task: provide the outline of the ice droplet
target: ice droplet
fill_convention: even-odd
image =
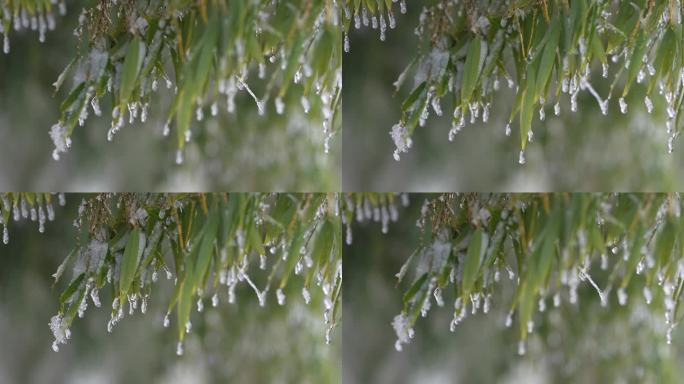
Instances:
[[[169,327],[170,323],[169,314],[167,313],[164,318],[163,321],[163,326],[166,327],[164,328]]]
[[[9,242],[9,235],[8,230],[6,226],[3,226],[3,242],[6,246]]]
[[[649,114],[652,113],[653,109],[653,105],[652,101],[649,96],[645,96],[644,101],[646,107]]]
[[[180,340],[177,344],[177,348],[176,352],[177,356],[182,356],[184,352],[183,344]]]
[[[617,292],[618,300],[618,301],[621,306],[625,306],[627,303],[628,296],[627,295],[624,288],[620,287]]]
[[[512,326],[512,314],[513,313],[509,312],[506,317],[505,322],[505,326],[508,328]]]
[[[651,304],[653,298],[650,290],[649,287],[644,287],[643,292],[645,300],[647,304]]]
[[[306,96],[302,96],[301,99],[301,103],[303,110],[307,115],[310,109],[310,106],[308,98]]]
[[[176,158],[175,160],[178,165],[182,164],[184,160],[183,155],[183,151],[180,149],[179,148],[176,152]]]
[[[170,133],[170,126],[168,122],[166,122],[163,127],[162,135],[165,137],[167,137]]]
[[[619,100],[620,110],[622,114],[626,114],[627,112],[627,104],[623,96]]]
[[[556,102],[555,106],[554,104],[554,114],[557,116],[559,116],[561,111],[561,107],[559,102]]]
[[[94,305],[98,308],[102,305],[101,304],[99,297],[99,293],[98,289],[95,288],[91,290],[90,295]]]
[[[190,332],[192,328],[192,324],[191,321],[188,321],[185,325],[185,332],[188,333]]]
[[[511,136],[511,125],[512,124],[508,123],[505,128],[505,135],[507,136]]]
[[[212,305],[213,307],[217,307],[219,303],[219,298],[218,293],[215,293],[212,297]]]
[[[200,296],[197,301],[197,311],[199,312],[203,312],[204,306],[202,298]]]
[[[281,97],[279,96],[275,98],[275,106],[277,114],[278,114],[280,115],[284,113],[285,105]]]
[[[521,340],[520,340],[518,344],[518,355],[522,356],[526,354],[526,345],[525,341]]]
[[[311,296],[309,291],[307,287],[304,287],[302,290],[302,295],[304,299],[306,304],[309,304],[311,301]]]
[[[277,300],[278,304],[282,306],[283,305],[285,304],[285,300],[286,298],[282,290],[283,289],[278,288],[276,291]]]
[[[559,293],[555,293],[553,297],[553,301],[554,307],[559,307],[561,303],[561,297]]]
[[[519,154],[519,158],[518,163],[522,165],[524,165],[526,163],[525,154],[524,150],[521,150]]]

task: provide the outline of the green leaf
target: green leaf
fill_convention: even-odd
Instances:
[[[126,54],[121,74],[121,78],[119,90],[119,104],[125,106],[133,92],[139,72],[141,68],[145,54],[145,44],[141,41],[139,37],[134,37],[129,44]]]
[[[479,37],[477,37],[472,40],[468,49],[467,55],[463,69],[463,75],[461,89],[461,101],[462,105],[468,103],[475,89],[479,74],[481,58],[482,43]]]
[[[468,295],[473,287],[479,275],[479,269],[488,245],[488,235],[478,228],[473,233],[471,236],[466,256],[464,261],[462,281],[462,295]]]
[[[560,35],[560,21],[555,18],[552,23],[549,36],[544,48],[540,63],[536,81],[536,96],[544,96],[543,94],[551,75],[555,61]]]
[[[121,261],[119,285],[119,296],[123,299],[128,292],[134,279],[138,267],[139,261],[145,246],[145,236],[141,233],[139,228],[134,228],[130,232],[126,247]]]
[[[195,281],[198,285],[203,281],[208,271],[217,234],[217,231],[219,222],[217,209],[210,209],[206,224],[205,225],[199,250],[195,270]]]
[[[637,37],[635,47],[632,54],[628,68],[627,72],[627,76],[624,87],[622,96],[625,97],[629,92],[630,88],[636,77],[640,69],[643,64],[643,58],[646,48],[647,37],[645,32],[641,31]]]
[[[528,139],[528,133],[531,128],[533,117],[534,107],[536,103],[535,90],[535,68],[532,64],[528,67],[526,88],[522,94],[522,99],[520,119],[521,148],[524,149]]]

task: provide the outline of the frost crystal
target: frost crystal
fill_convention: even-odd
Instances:
[[[56,352],[60,351],[59,350],[59,344],[66,344],[66,342],[70,337],[70,332],[66,325],[63,317],[60,313],[51,318],[49,325],[55,339],[52,345],[52,349]]]
[[[409,322],[407,317],[403,313],[394,317],[392,322],[392,326],[394,329],[397,336],[397,340],[395,344],[395,348],[398,352],[402,350],[402,344],[407,344],[412,336],[413,332],[409,326]]]
[[[52,126],[50,132],[50,136],[54,144],[55,148],[52,155],[54,160],[59,160],[60,156],[59,154],[67,151],[71,144],[71,140],[68,136],[65,127],[61,123],[57,123]]]
[[[394,125],[390,133],[396,147],[393,156],[396,161],[400,161],[400,153],[404,152],[408,152],[412,145],[412,141],[408,134],[405,126],[401,122]]]

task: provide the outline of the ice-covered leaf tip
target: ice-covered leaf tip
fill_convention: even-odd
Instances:
[[[226,194],[100,194],[84,199],[75,223],[83,239],[65,259],[54,276],[58,284],[68,265],[72,265],[73,277],[59,297],[59,310],[50,323],[55,339],[53,347],[56,351],[69,337],[65,336],[75,318],[84,316],[89,302],[100,308],[100,292],[111,291],[111,317],[107,325],[109,333],[126,314],[133,315],[138,309],[144,315],[152,298],[152,289],[162,274],[173,285],[171,297],[155,297],[165,303],[166,311],[161,325],[168,328],[175,317],[178,355],[184,352],[183,343],[194,321],[202,321],[201,313],[205,312],[204,301],[210,297],[213,308],[223,301],[232,304],[247,294],[235,291],[241,285],[253,292],[260,307],[268,305],[267,298],[273,293],[277,305],[285,305],[285,298],[289,295],[288,303],[296,302],[298,292],[302,292],[304,303],[321,308],[326,326],[325,338],[329,343],[332,331],[340,320],[342,284],[340,203],[338,194],[285,194],[230,193]]]
[[[56,198],[60,206],[65,205],[65,197],[63,193],[56,194],[48,193],[10,193],[4,192],[0,194],[0,224],[2,227],[2,244],[9,244],[9,226],[11,221],[18,221],[24,219],[29,219],[34,222],[38,222],[38,231],[42,234],[45,230],[45,225],[47,221],[53,221],[55,217],[53,202]]]

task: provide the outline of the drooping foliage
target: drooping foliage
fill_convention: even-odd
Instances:
[[[77,243],[54,274],[56,284],[71,270],[71,279],[60,295],[58,312],[49,322],[55,338],[53,348],[56,352],[71,336],[70,325],[84,315],[90,302],[97,308],[101,307],[100,292],[108,292],[107,297],[111,297],[111,317],[107,325],[109,332],[127,314],[145,313],[150,299],[161,300],[169,304],[162,326],[168,327],[174,318],[178,341],[177,353],[182,355],[184,335],[191,331],[193,311],[203,312],[206,301],[217,307],[224,300],[231,304],[236,302],[236,286],[243,285],[253,290],[260,306],[266,306],[272,294],[278,306],[296,299],[295,292],[300,292],[305,303],[321,306],[327,328],[325,339],[329,342],[333,328],[338,324],[341,314],[341,233],[338,198],[336,194],[279,194],[97,194],[83,200],[74,223],[79,232]],[[171,297],[152,296],[160,274],[174,283]]]
[[[535,319],[542,317],[548,299],[554,306],[578,304],[578,290],[582,284],[595,290],[602,307],[635,306],[641,295],[651,311],[662,313],[666,330],[663,339],[670,343],[672,330],[682,317],[679,306],[684,278],[684,252],[680,198],[677,194],[560,194],[447,194],[425,201],[417,223],[423,239],[396,276],[400,282],[407,278],[412,282],[403,297],[404,309],[393,321],[398,338],[396,347],[409,342],[413,334],[412,327],[421,316],[427,316],[433,302],[442,307],[445,303],[444,294],[452,297],[454,311],[451,329],[467,317],[468,313],[488,312],[492,304],[492,297],[505,280],[511,280],[516,290],[510,303],[500,303],[510,308],[506,325],[511,326],[515,316],[519,327],[520,342],[519,353],[525,353],[525,340],[535,328]],[[407,277],[410,270],[415,272],[412,278]]]
[[[61,102],[59,120],[49,131],[55,146],[53,157],[57,160],[71,145],[71,137],[77,125],[85,125],[89,114],[110,114],[112,123],[107,136],[109,141],[128,122],[147,121],[150,106],[160,93],[160,83],[170,90],[174,99],[166,108],[166,122],[162,133],[167,136],[174,130],[177,143],[176,163],[182,163],[184,144],[191,139],[193,129],[206,113],[216,116],[222,111],[237,113],[235,98],[241,92],[253,99],[260,116],[269,113],[284,114],[287,108],[301,108],[314,125],[319,124],[324,136],[324,149],[327,153],[340,124],[341,60],[341,38],[337,6],[334,1],[287,0],[283,1],[249,0],[230,1],[216,0],[192,2],[188,1],[158,0],[147,2],[106,0],[94,2],[82,10],[75,31],[78,52],[53,84],[57,92],[72,79],[68,92]],[[1,15],[4,21],[5,51],[9,51],[9,24],[20,27],[39,25],[43,37],[45,13],[53,21],[50,2],[18,2],[3,0]]]
[[[469,122],[488,121],[491,107],[510,110],[510,117],[505,129],[505,135],[511,135],[513,120],[518,119],[520,149],[519,163],[525,164],[525,146],[534,139],[533,128],[536,113],[543,122],[548,108],[557,116],[568,99],[570,112],[577,112],[577,96],[580,91],[587,91],[595,98],[603,114],[607,115],[612,102],[623,113],[628,113],[628,105],[637,106],[637,97],[643,97],[643,103],[650,114],[654,109],[653,97],[657,93],[664,98],[668,152],[672,152],[675,140],[681,131],[680,116],[682,108],[684,77],[684,41],[682,37],[682,5],[680,0],[648,0],[628,1],[606,0],[543,0],[537,1],[515,0],[433,0],[409,5],[423,6],[415,30],[419,41],[413,59],[394,84],[398,89],[413,75],[411,91],[401,105],[401,119],[392,128],[390,134],[396,146],[395,159],[412,147],[412,135],[417,126],[425,126],[431,114],[442,116],[445,102],[452,119],[452,127],[448,134],[450,141]],[[390,0],[383,2],[364,1],[348,2],[349,15],[358,29],[362,24],[380,28],[380,39],[384,40],[386,27],[385,14],[390,21],[389,27],[396,26]],[[497,106],[495,96],[504,81],[515,93],[515,102]],[[600,86],[597,73],[609,80],[609,86]],[[405,12],[405,3],[401,2],[401,9]]]

